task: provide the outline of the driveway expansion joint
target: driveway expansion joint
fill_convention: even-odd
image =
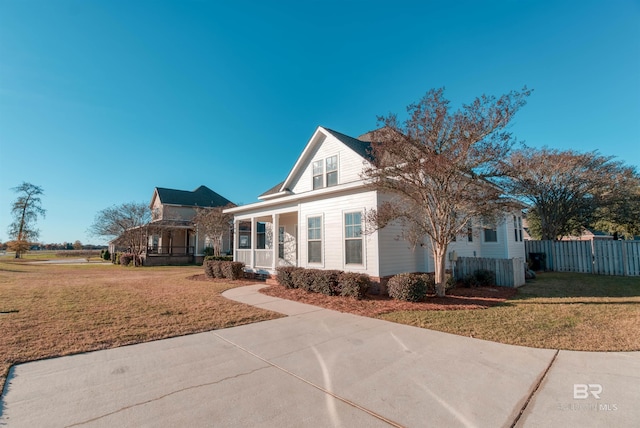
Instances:
[[[386,423],[391,426],[398,428],[405,428],[404,426],[381,415],[346,398],[338,395],[325,388],[302,377],[281,366],[274,363],[247,349],[215,333],[216,336],[243,351],[265,363],[272,367],[277,369],[303,382],[336,399]]]
[[[108,417],[133,408],[149,404],[179,393],[204,387],[215,385],[230,380],[253,374],[254,373],[271,367],[268,366],[264,366],[249,371],[230,376],[214,381],[186,387],[176,390],[152,399],[126,406],[114,411],[83,421],[68,425],[64,428],[68,428],[80,426],[97,421],[103,418]]]
[[[561,350],[556,350],[549,364],[545,370],[542,374],[529,395],[526,401],[525,401],[518,414],[512,423],[511,428],[515,428],[526,409],[543,382],[555,361],[560,351]]]

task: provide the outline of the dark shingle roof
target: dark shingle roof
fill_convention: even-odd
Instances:
[[[346,135],[328,128],[323,128],[330,133],[348,147],[365,159],[371,160],[371,146],[370,142],[360,140]]]
[[[214,207],[225,206],[232,203],[230,201],[205,186],[201,186],[193,191],[189,191],[161,188],[156,188],[161,203],[166,204],[187,206]]]
[[[274,194],[279,193],[281,188],[284,183],[284,182],[285,181],[281,182],[275,186],[261,194],[258,198],[262,198],[262,197]]]

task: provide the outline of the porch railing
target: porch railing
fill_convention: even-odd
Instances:
[[[252,250],[246,249],[242,250],[238,249],[236,251],[236,261],[242,262],[248,267],[252,267],[271,268],[273,264],[273,249],[260,249]],[[251,256],[253,250],[255,257],[253,267],[251,264]]]
[[[255,250],[255,267],[264,267],[268,268],[272,267],[273,257],[273,249],[265,249],[261,250]]]
[[[248,249],[243,250],[237,249],[236,252],[236,260],[245,264],[245,266],[250,266],[251,262],[251,251],[253,250],[246,250]]]
[[[147,249],[147,256],[175,256],[194,255],[194,246],[148,246]]]

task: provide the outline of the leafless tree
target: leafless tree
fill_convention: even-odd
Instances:
[[[18,198],[13,202],[11,211],[14,220],[9,226],[8,233],[12,240],[8,244],[10,249],[15,250],[15,258],[20,258],[22,253],[28,250],[30,246],[30,242],[36,239],[39,235],[39,231],[35,228],[34,224],[39,216],[45,216],[46,211],[41,206],[41,197],[44,193],[43,188],[24,181],[21,185],[12,189],[14,192],[18,193]]]
[[[104,209],[97,213],[94,222],[88,230],[92,235],[104,237],[115,240],[116,245],[126,247],[134,254],[138,256],[142,254],[146,249],[147,243],[147,237],[149,233],[148,224],[151,218],[151,212],[149,206],[143,203],[130,202]]]
[[[222,210],[236,206],[234,204],[230,204],[224,207],[200,208],[196,208],[196,214],[192,221],[198,227],[198,232],[210,239],[212,243],[215,256],[220,256],[223,245],[223,237],[225,232],[229,232],[231,228],[233,219],[233,214],[224,213]]]
[[[506,129],[514,115],[524,104],[531,91],[525,87],[520,91],[513,91],[498,98],[483,95],[457,111],[452,110],[442,88],[430,90],[420,101],[407,107],[408,118],[401,122],[395,114],[377,118],[381,128],[371,133],[373,165],[364,167],[363,178],[369,181],[371,187],[389,196],[376,211],[368,213],[367,221],[375,230],[394,222],[402,224],[402,237],[415,245],[421,244],[426,237],[430,243],[435,263],[435,275],[437,294],[441,297],[445,292],[445,267],[448,244],[466,229],[469,221],[475,218],[497,219],[512,201],[504,197],[501,189],[490,183],[490,179],[498,174],[497,163],[507,156],[514,142],[512,135]]]
[[[639,178],[634,169],[608,156],[603,156],[595,152],[580,153],[573,150],[562,151],[548,148],[537,149],[527,147],[514,151],[503,165],[503,173],[509,177],[501,183],[509,193],[531,204],[533,216],[538,220],[542,240],[555,240],[571,234],[578,233],[585,227],[594,222],[598,209],[606,210],[616,206],[622,207],[625,200],[637,193]],[[633,204],[628,204],[629,209],[633,209]]]

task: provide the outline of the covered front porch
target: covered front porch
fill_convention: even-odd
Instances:
[[[188,222],[184,221],[172,221],[163,220],[150,223],[147,238],[147,246],[145,254],[145,264],[154,265],[186,264],[194,261],[195,250],[197,245],[197,237],[192,225]]]
[[[234,221],[234,260],[245,263],[245,271],[260,274],[275,274],[277,266],[298,266],[298,228],[299,220],[297,211],[289,212],[276,212],[266,215],[257,215],[245,217],[237,217]]]

